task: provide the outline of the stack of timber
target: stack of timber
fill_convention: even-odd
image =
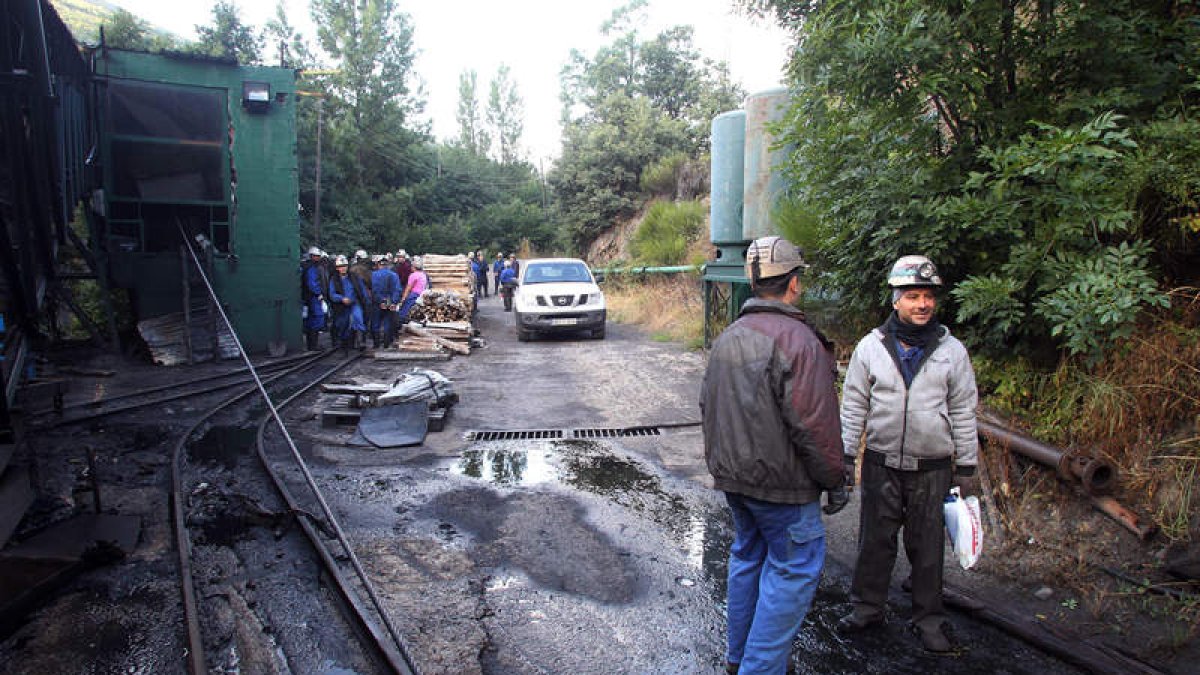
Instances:
[[[433,341],[440,347],[457,354],[470,355],[470,340],[471,328],[469,322],[455,322],[453,323],[430,323],[420,326],[411,323],[405,324],[406,340],[414,338]]]
[[[461,295],[456,291],[451,291],[434,288],[426,291],[422,294],[417,304],[413,308],[411,314],[412,319],[419,322],[460,322],[469,321],[471,316],[471,301],[469,297]]]
[[[432,254],[426,254],[422,259],[424,266],[424,270],[428,276],[431,288],[446,291],[453,291],[467,300],[469,305],[474,292],[474,282],[469,259],[464,255],[456,255],[448,256]]]

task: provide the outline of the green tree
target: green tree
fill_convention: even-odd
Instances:
[[[121,49],[140,50],[149,50],[152,45],[152,35],[148,23],[126,10],[117,8],[103,27],[105,43],[110,46]]]
[[[242,22],[239,9],[233,1],[219,0],[212,7],[212,26],[196,25],[196,31],[199,38],[197,49],[202,53],[214,56],[230,57],[243,64],[260,64],[261,40],[250,27]]]
[[[612,225],[615,219],[632,216],[642,203],[639,187],[642,171],[658,158],[683,149],[687,146],[686,126],[654,108],[646,97],[633,98],[619,92],[612,94],[593,110],[588,119],[569,125],[565,130],[562,156],[549,177],[574,246],[581,250],[602,231]]]
[[[575,49],[560,75],[564,134],[562,157],[548,177],[573,246],[581,249],[616,219],[633,215],[645,201],[642,178],[648,168],[652,174],[645,184],[647,190],[665,193],[675,192],[663,182],[673,180],[678,167],[708,166],[701,158],[708,148],[709,125],[714,114],[737,108],[744,94],[729,78],[726,66],[703,59],[692,44],[693,30],[690,26],[674,26],[645,41],[637,30],[645,21],[646,0],[636,0],[616,10],[601,30],[612,39],[589,57]],[[703,186],[708,180],[702,176],[688,183]]]
[[[278,0],[275,9],[275,14],[265,25],[263,31],[263,39],[266,45],[268,55],[278,55],[278,66],[291,68],[302,68],[314,63],[314,57],[305,37],[296,29],[292,25],[288,18],[286,10],[282,0]]]
[[[477,73],[473,70],[468,70],[461,73],[459,79],[459,100],[456,115],[456,120],[459,125],[459,144],[473,152],[480,155],[486,155],[491,143],[490,135],[484,125],[483,113],[481,112],[477,89]]]
[[[963,286],[946,308],[966,322],[965,331],[998,348],[1031,350],[1053,338],[1072,352],[1094,353],[1109,335],[1120,336],[1139,307],[1160,302],[1145,286],[1155,263],[1190,256],[1195,270],[1195,242],[1181,246],[1179,230],[1166,227],[1158,215],[1196,197],[1185,177],[1171,188],[1156,181],[1177,173],[1144,158],[1142,143],[1154,144],[1195,131],[1200,25],[1179,3],[1124,0],[1096,4],[1057,0],[994,0],[950,4],[925,0],[883,0],[876,2],[812,2],[805,0],[767,0],[745,3],[794,27],[801,45],[789,67],[796,95],[784,135],[795,147],[789,166],[795,208],[811,217],[823,280],[838,290],[850,309],[871,317],[884,306],[883,276],[891,259],[918,251],[937,259],[945,277]],[[1096,314],[1090,307],[1111,302],[1132,303],[1132,310]],[[1092,343],[1083,334],[1097,330],[1105,334]],[[1181,172],[1196,176],[1195,166]]]
[[[491,136],[495,138],[497,145],[497,159],[503,164],[511,164],[520,160],[521,156],[520,140],[523,132],[524,118],[523,102],[517,90],[516,84],[510,78],[510,70],[507,65],[501,64],[490,84],[490,90],[486,115]]]

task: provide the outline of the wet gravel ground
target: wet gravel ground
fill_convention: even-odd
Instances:
[[[433,363],[358,362],[341,379],[387,383],[415,365],[440,371],[452,380],[460,398],[444,431],[431,433],[420,447],[380,450],[345,446],[353,428],[321,428],[318,414],[330,399],[310,394],[284,413],[287,424],[423,673],[723,673],[725,568],[730,526],[721,495],[709,488],[698,427],[664,428],[660,436],[615,439],[467,441],[466,431],[496,429],[571,429],[698,423],[697,399],[704,358],[612,323],[605,341],[569,336],[518,344],[510,316],[495,297],[483,299],[476,324],[488,344],[468,357]],[[0,673],[185,673],[181,612],[166,518],[165,484],[154,486],[167,461],[163,454],[186,425],[186,411],[174,417],[148,415],[105,422],[105,435],[134,442],[104,442],[100,472],[110,496],[107,507],[145,514],[139,551],[122,563],[92,571],[72,583],[0,647]],[[231,422],[210,430],[210,442],[194,457],[213,477],[212,516],[200,531],[209,570],[224,570],[207,594],[229,630],[260,639],[261,653],[223,655],[224,672],[368,673],[376,670],[347,637],[332,647],[342,628],[319,626],[327,598],[286,519],[274,519],[275,505],[228,498],[241,490],[237,456],[245,444],[243,425]],[[796,643],[793,661],[799,673],[1066,673],[1075,671],[992,628],[953,615],[959,651],[949,656],[926,655],[906,626],[907,597],[896,589],[887,626],[874,633],[843,640],[830,628],[849,608],[846,592],[858,517],[853,506],[827,521],[830,555],[817,602]],[[80,500],[77,463],[58,462],[60,508]],[[47,452],[71,441],[65,432],[42,439]]]

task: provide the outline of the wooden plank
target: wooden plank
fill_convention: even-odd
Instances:
[[[390,350],[385,352],[376,352],[373,356],[374,359],[380,361],[448,361],[452,357],[448,352],[403,351]]]
[[[390,390],[391,386],[384,384],[367,384],[363,385],[345,384],[321,384],[321,391],[325,393],[348,394],[361,394],[382,393]]]
[[[404,329],[408,332],[423,337],[432,337],[436,339],[441,346],[460,354],[467,355],[471,352],[469,346],[465,346],[450,340],[432,335],[423,329],[415,327],[411,324],[406,324]]]

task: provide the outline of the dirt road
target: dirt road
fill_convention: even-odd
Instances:
[[[390,382],[416,365],[449,376],[460,398],[443,431],[430,434],[421,446],[383,450],[349,446],[353,427],[321,427],[318,413],[330,402],[312,394],[284,413],[288,427],[422,673],[723,673],[725,568],[730,529],[722,497],[710,488],[703,458],[697,399],[704,356],[652,340],[632,328],[610,323],[605,341],[573,336],[520,343],[498,297],[482,299],[476,324],[487,344],[466,357],[420,364],[362,360],[336,377],[361,383]],[[74,580],[0,647],[0,673],[186,672],[178,593],[165,500],[167,450],[200,405],[186,402],[166,410],[109,420],[86,430],[101,457],[100,476],[109,505],[144,522],[137,551],[124,561],[91,571]],[[337,627],[316,625],[326,593],[321,577],[300,558],[286,512],[275,512],[263,523],[214,513],[207,540],[235,542],[213,554],[205,575],[229,580],[203,600],[222,606],[223,624],[246,645],[259,636],[273,636],[261,654],[225,653],[244,672],[369,672],[369,664]],[[857,516],[853,506],[827,521],[829,559],[817,602],[796,643],[793,661],[798,671],[820,673],[1062,673],[1075,671],[1004,634],[961,616],[953,616],[960,651],[946,658],[925,654],[906,627],[907,599],[897,586],[905,573],[898,569],[888,625],[874,634],[848,641],[834,635],[830,626],[847,610],[846,575],[853,557]],[[64,509],[71,496],[78,430],[63,429],[38,438],[47,468],[56,452]],[[230,505],[267,504],[237,472],[215,469],[207,490],[228,491]],[[560,438],[469,441],[469,431],[520,430],[560,433]],[[244,454],[245,427],[236,420],[217,460]],[[644,426],[648,435],[614,436],[615,430]]]
[[[340,509],[376,512],[379,520],[359,527],[376,530],[380,545],[398,547],[388,592],[407,634],[421,636],[413,648],[424,672],[545,673],[714,673],[722,671],[724,579],[730,530],[721,495],[710,489],[704,464],[697,402],[704,355],[653,341],[633,328],[611,323],[605,341],[572,336],[518,343],[511,317],[494,297],[481,300],[477,322],[488,346],[436,368],[453,379],[461,398],[445,431],[430,435],[422,448],[391,451],[322,450],[332,473],[356,476],[341,482],[373,488],[345,490]],[[879,633],[850,641],[834,636],[830,627],[848,608],[845,590],[858,516],[850,509],[829,520],[830,561],[816,606],[797,643],[795,665],[803,672],[944,672],[1047,673],[1075,671],[996,631],[968,620],[956,620],[955,634],[963,646],[953,658],[926,655],[904,625],[908,599],[897,590],[894,616]],[[492,430],[603,431],[642,425],[659,427],[659,435],[581,440],[468,441],[467,432]],[[368,363],[359,375],[382,366]]]

